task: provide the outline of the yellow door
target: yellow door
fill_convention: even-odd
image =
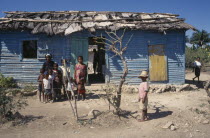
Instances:
[[[164,46],[162,45],[153,45],[149,46],[149,59],[150,65],[149,69],[150,75],[150,80],[153,81],[166,81],[167,79],[167,64],[164,52]]]

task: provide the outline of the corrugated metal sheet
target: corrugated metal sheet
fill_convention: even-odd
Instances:
[[[21,48],[20,48],[22,40],[27,40],[38,39],[38,50],[39,48],[38,56],[42,57],[48,52],[53,54],[53,60],[60,64],[60,59],[65,58],[70,59],[71,46],[70,45],[71,37],[88,37],[93,36],[87,31],[83,31],[74,33],[69,36],[55,36],[51,37],[41,34],[33,35],[29,33],[25,32],[0,32],[0,47],[1,51],[0,64],[1,69],[0,70],[5,76],[11,76],[19,81],[24,82],[36,82],[37,77],[39,73],[39,69],[42,65],[44,60],[40,59],[34,60],[22,60],[21,55]],[[161,44],[165,46],[165,51],[167,59],[168,71],[168,83],[184,83],[185,79],[185,56],[184,52],[185,44],[185,35],[184,31],[176,31],[166,32],[166,36],[162,33],[136,30],[125,33],[123,44],[126,44],[132,33],[133,36],[124,55],[127,61],[129,72],[125,83],[134,84],[139,84],[141,80],[136,77],[140,74],[140,70],[144,70],[149,68],[148,50],[148,45],[156,45]],[[107,52],[106,55],[107,59],[106,72],[106,82],[114,83],[117,82],[120,77],[122,70],[122,64],[118,57],[113,57],[113,54],[111,52]],[[107,37],[103,31],[97,31],[96,34],[98,36],[102,35]]]
[[[41,68],[44,61],[44,55],[47,53],[52,53],[54,61],[60,63],[61,58],[65,58],[66,56],[66,52],[70,51],[66,47],[68,46],[67,37],[58,36],[50,37],[47,36],[42,34],[37,35],[33,35],[27,32],[0,32],[0,54],[1,52],[0,61],[0,71],[3,75],[13,77],[19,82],[30,83],[36,83],[40,68]],[[22,41],[25,40],[37,40],[38,51],[37,53],[38,59],[22,59],[21,55],[21,51]]]

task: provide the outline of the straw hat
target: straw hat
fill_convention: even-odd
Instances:
[[[140,75],[139,74],[138,78],[143,77],[148,77],[148,72],[146,71],[142,71]]]

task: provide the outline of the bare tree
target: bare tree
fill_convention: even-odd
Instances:
[[[126,77],[128,73],[128,68],[126,60],[124,56],[124,52],[125,52],[130,41],[131,40],[133,35],[130,36],[129,39],[125,45],[123,42],[123,40],[126,30],[125,28],[120,36],[117,33],[117,31],[110,31],[112,32],[105,31],[108,37],[109,38],[106,38],[101,35],[101,37],[96,37],[96,43],[101,43],[106,45],[105,50],[106,50],[110,51],[114,53],[114,56],[112,57],[119,57],[123,65],[123,72],[121,76],[120,77],[119,83],[117,86],[116,93],[110,99],[110,93],[108,94],[107,99],[111,105],[115,108],[118,114],[122,110],[120,109],[121,101],[122,87],[126,79]],[[97,40],[99,40],[99,39],[103,40],[102,42]]]
[[[209,89],[210,85],[210,80],[206,81],[206,83],[204,85],[204,89],[206,90],[207,94],[208,98],[209,97],[208,101],[210,105],[210,93]]]

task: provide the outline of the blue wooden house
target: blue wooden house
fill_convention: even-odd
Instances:
[[[183,21],[185,20],[177,17],[180,15],[161,13],[142,13],[120,12],[105,12],[83,11],[65,11],[55,12],[49,11],[47,12],[5,12],[6,14],[4,18],[0,18],[0,72],[4,75],[14,77],[19,83],[36,83],[39,70],[45,60],[45,54],[49,53],[53,55],[53,60],[59,64],[61,63],[61,59],[68,59],[72,70],[77,60],[77,56],[82,55],[86,64],[88,63],[90,52],[89,48],[94,45],[98,49],[99,57],[99,62],[104,81],[104,83],[116,83],[119,79],[122,72],[122,64],[119,58],[113,55],[113,53],[109,51],[105,51],[100,47],[105,47],[107,46],[94,44],[94,36],[110,37],[104,31],[115,31],[120,35],[126,27],[126,31],[124,35],[123,44],[127,43],[128,40],[132,34],[132,37],[124,54],[129,70],[127,78],[125,83],[130,84],[137,84],[141,81],[137,77],[141,70],[149,70],[150,74],[150,81],[160,83],[164,83],[181,84],[185,82],[185,32],[189,29],[193,29],[195,28]]]

